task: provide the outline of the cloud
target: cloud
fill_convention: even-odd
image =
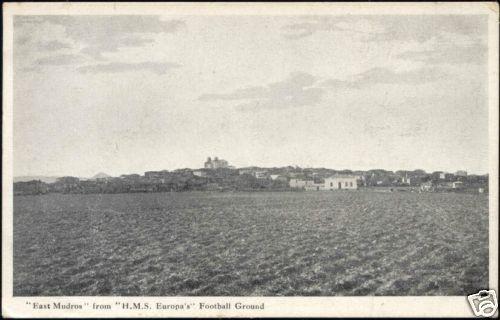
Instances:
[[[49,56],[47,57],[43,57],[36,60],[35,61],[33,65],[36,66],[59,66],[68,65],[80,62],[84,59],[80,56],[75,54],[58,54],[56,55]]]
[[[22,67],[20,65],[18,70],[24,72],[40,72],[43,68],[48,67],[60,67],[69,66],[80,63],[85,60],[81,55],[75,54],[55,54],[57,55],[45,56],[37,59],[33,61],[30,65]]]
[[[390,69],[378,67],[354,75],[345,80],[335,79],[328,79],[319,81],[317,78],[309,74],[300,72],[292,73],[289,77],[282,81],[269,84],[265,86],[255,86],[238,89],[227,93],[218,93],[204,94],[199,97],[199,101],[236,101],[241,102],[235,106],[240,110],[245,111],[251,111],[265,109],[277,109],[307,106],[314,106],[320,102],[327,89],[362,89],[371,86],[381,84],[405,84],[412,85],[421,84],[438,81],[448,74],[437,68],[423,68],[406,71],[396,72]]]
[[[261,87],[257,86],[258,87],[250,87],[246,88],[238,89],[230,93],[224,94],[206,94],[199,96],[199,100],[205,101],[216,100],[228,100],[251,99],[257,99],[261,97],[267,95],[268,91],[265,87]]]
[[[348,81],[336,79],[328,79],[322,81],[318,83],[318,87],[325,88],[340,88],[344,89],[348,88],[352,88],[357,87],[350,81]]]
[[[487,37],[488,33],[487,16],[477,15],[439,15],[437,16],[427,16],[418,18],[419,23],[413,22],[398,25],[394,20],[386,26],[386,32],[372,37],[367,41],[414,41],[418,42],[416,50],[408,50],[395,56],[401,59],[429,64],[483,64],[487,62]],[[429,49],[423,50],[417,47],[422,47],[424,45]]]
[[[100,60],[104,60],[102,54],[104,53],[117,52],[120,48],[131,47],[141,47],[147,44],[153,43],[155,40],[140,37],[136,36],[136,37],[110,38],[106,41],[100,41],[86,47],[82,48],[81,53],[86,54],[96,59]]]
[[[63,49],[68,49],[72,47],[67,43],[62,42],[57,40],[51,40],[53,41],[44,42],[40,42],[38,43],[38,47],[40,50],[49,51],[57,51]]]
[[[487,15],[414,15],[410,16],[406,15],[379,15],[375,16],[361,15],[355,16],[317,16],[309,17],[307,21],[294,23],[284,26],[285,33],[282,35],[289,39],[299,39],[307,37],[319,32],[342,32],[353,35],[359,35],[363,41],[416,41],[421,43],[441,34],[453,34],[466,36],[476,39],[487,34]]]
[[[265,86],[257,86],[238,89],[232,92],[223,94],[204,94],[198,98],[202,101],[214,101],[218,100],[229,101],[242,101],[236,106],[240,110],[245,111],[265,109],[275,109],[288,108],[317,105],[325,91],[321,88],[312,87],[317,81],[315,77],[309,74],[301,72],[296,72],[291,74],[283,81],[271,83]]]
[[[286,31],[283,34],[284,37],[290,39],[299,39],[308,37],[319,31],[331,31],[335,30],[335,26],[329,23],[327,24],[320,24],[316,22],[304,22],[302,23],[295,23],[284,26],[283,29]]]
[[[384,17],[384,23],[385,31],[381,33],[375,34],[367,40],[378,41],[415,41],[422,43],[435,37],[446,41],[449,37],[460,36],[464,36],[476,40],[480,37],[487,35],[487,16],[475,15],[419,15],[421,16],[403,17]]]
[[[317,17],[309,17],[307,21],[294,23],[284,26],[283,29],[286,32],[282,35],[289,39],[299,39],[308,37],[318,32],[344,32],[365,35],[375,32],[380,32],[379,28],[373,25],[367,26],[368,22],[361,18],[354,21],[348,16],[339,16],[334,18],[328,17]]]
[[[406,71],[396,72],[387,68],[377,67],[355,75],[346,80],[332,79],[328,79],[318,83],[317,86],[324,88],[359,88],[380,84],[408,84],[412,85],[421,84],[437,81],[448,75],[444,71],[437,68],[422,68]]]
[[[376,124],[368,123],[364,124],[362,128],[362,132],[370,136],[374,136],[391,135],[398,136],[404,138],[414,138],[419,137],[423,135],[427,129],[427,126],[423,123],[419,121],[413,122],[408,122],[401,126],[396,123],[392,122],[389,124]]]
[[[432,68],[422,68],[406,71],[396,72],[387,68],[377,67],[368,70],[355,76],[353,83],[360,85],[371,84],[418,84],[432,82],[442,78],[443,72]]]
[[[113,62],[115,63],[110,63],[90,65],[82,66],[77,69],[82,73],[117,73],[135,71],[149,71],[161,75],[172,69],[180,67],[180,65],[174,63],[150,62],[129,63],[125,63]]]
[[[475,45],[459,46],[453,46],[453,48],[448,48],[438,47],[433,50],[417,51],[406,51],[397,55],[396,57],[401,59],[432,64],[483,64],[487,63],[487,56],[488,50],[487,46],[480,44]]]
[[[181,29],[186,24],[181,20],[160,20],[160,16],[128,15],[98,16],[52,15],[50,16],[18,16],[15,20],[15,26],[20,27],[27,25],[35,25],[47,22],[56,26],[60,26],[64,29],[64,33],[68,38],[82,47],[81,52],[96,59],[104,59],[103,54],[117,51],[121,48],[141,47],[154,41],[151,36],[155,34],[164,34],[173,33]]]

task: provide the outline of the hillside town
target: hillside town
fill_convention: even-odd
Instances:
[[[186,169],[152,171],[148,171],[143,174],[124,174],[118,177],[112,177],[102,173],[88,179],[69,176],[60,177],[54,182],[45,182],[41,180],[19,181],[14,183],[14,195],[32,195],[52,193],[81,193],[85,194],[96,193],[176,192],[191,191],[333,191],[364,191],[393,192],[445,192],[488,193],[488,175],[472,175],[463,170],[452,173],[438,171],[430,173],[418,169],[410,171],[405,170],[391,171],[380,169],[376,169],[364,171],[338,170],[323,168],[302,168],[297,166],[275,167],[271,168],[253,167],[236,168],[223,159],[208,157],[202,169]]]

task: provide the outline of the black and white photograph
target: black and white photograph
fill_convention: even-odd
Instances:
[[[498,20],[498,4],[484,2],[459,6],[426,3],[430,10],[401,6],[398,14],[378,6],[340,8],[340,4],[218,4],[179,4],[140,11],[140,5],[110,4],[100,12],[87,3],[47,6],[37,13],[37,4],[12,4],[4,14],[4,78],[4,128],[3,189],[4,244],[3,260],[8,259],[8,293],[3,286],[3,296],[18,299],[34,318],[54,312],[112,312],[117,308],[131,310],[127,316],[150,316],[158,312],[167,317],[172,306],[154,298],[176,299],[183,308],[225,316],[241,311],[256,316],[278,311],[266,298],[322,298],[383,299],[393,297],[458,298],[460,311],[467,316],[494,316],[498,305],[498,60]],[[97,303],[61,302],[60,298],[96,298]],[[152,302],[133,301],[124,307],[119,298],[143,297]],[[3,302],[3,315],[10,306]],[[433,316],[415,311],[414,315]]]

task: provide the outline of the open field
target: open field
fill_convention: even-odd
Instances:
[[[427,193],[324,192],[185,193],[63,195],[23,196],[14,198],[14,296],[44,295],[238,295],[271,296],[280,295],[466,295],[488,286],[488,196],[479,194]]]

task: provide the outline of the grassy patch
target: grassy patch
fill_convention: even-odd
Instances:
[[[157,296],[190,295],[322,296],[339,295],[466,295],[488,285],[488,195],[348,192],[274,193],[177,193],[93,195],[54,195],[14,197],[14,294],[18,296],[41,295],[146,295]]]

